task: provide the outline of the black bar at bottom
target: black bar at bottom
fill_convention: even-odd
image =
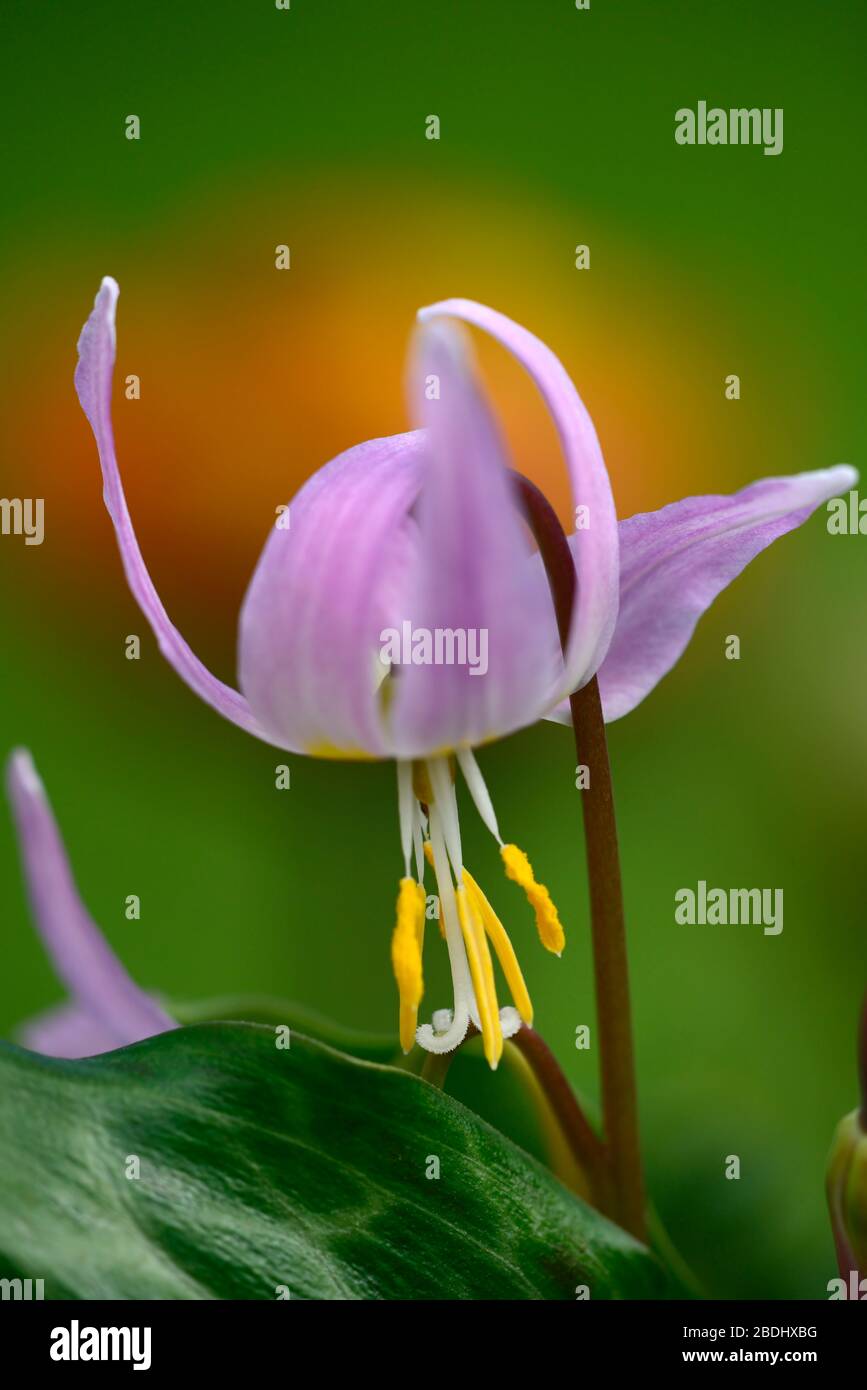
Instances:
[[[257,1378],[275,1368],[304,1370],[306,1352],[315,1353],[320,1372],[340,1359],[340,1348],[363,1375],[396,1369],[408,1349],[403,1337],[412,1335],[411,1363],[423,1368],[427,1355],[447,1377],[453,1373],[458,1349],[448,1347],[450,1326],[460,1331],[460,1362],[474,1343],[495,1365],[506,1350],[507,1341],[490,1341],[498,1326],[484,1327],[491,1304],[471,1304],[463,1314],[457,1304],[450,1315],[439,1305],[433,1318],[408,1330],[404,1322],[396,1344],[389,1335],[396,1326],[387,1311],[344,1311],[331,1305],[289,1300],[282,1302],[0,1302],[0,1331],[5,1365],[62,1376],[98,1375],[101,1368],[143,1376],[190,1371]],[[601,1357],[615,1370],[667,1371],[676,1366],[811,1366],[826,1371],[847,1367],[860,1377],[867,1345],[867,1318],[834,1302],[576,1302],[567,1309],[536,1310],[544,1322],[527,1324],[528,1331],[544,1330],[547,1363],[553,1338],[568,1367],[589,1368]],[[330,1341],[328,1333],[344,1333],[343,1317],[351,1317],[352,1342]],[[534,1361],[542,1347],[537,1342],[525,1348]],[[518,1330],[509,1314],[509,1345]],[[473,1326],[482,1338],[467,1340]]]

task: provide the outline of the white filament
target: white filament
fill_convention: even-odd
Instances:
[[[472,799],[482,820],[501,847],[503,844],[491,798],[479,767],[474,755],[470,749],[462,749],[457,752],[457,759]]]
[[[463,869],[461,840],[457,806],[454,787],[448,760],[443,758],[429,759],[427,764],[435,803],[441,822],[448,854],[457,884],[461,886]]]
[[[398,800],[401,844],[406,878],[410,877],[410,855],[412,850],[414,810],[415,801],[412,785],[412,764],[405,760],[397,760]]]
[[[441,911],[444,923],[454,992],[454,1008],[449,1026],[442,1032],[436,1032],[431,1024],[424,1024],[417,1029],[416,1040],[421,1047],[433,1053],[445,1053],[453,1050],[464,1040],[472,1012],[477,1015],[468,964],[458,915],[455,895],[437,802],[430,807],[430,838]],[[433,1015],[437,1023],[442,1021],[442,1010]],[[438,792],[434,784],[435,797]]]

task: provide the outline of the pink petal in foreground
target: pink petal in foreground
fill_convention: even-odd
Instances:
[[[80,899],[54,816],[29,753],[21,748],[12,754],[7,765],[7,783],[33,916],[58,977],[63,981],[79,1008],[91,1019],[98,1036],[112,1037],[116,1048],[176,1027],[169,1015],[134,983],[108,946]]]
[[[454,316],[491,334],[522,364],[537,386],[551,414],[559,436],[572,485],[573,503],[588,508],[589,525],[575,534],[573,547],[578,587],[566,657],[566,690],[578,689],[596,672],[607,650],[614,631],[618,601],[618,526],[609,478],[593,422],[565,368],[547,345],[526,329],[496,311],[467,299],[449,299],[420,310],[419,318],[423,323],[441,316]]]
[[[856,483],[857,472],[846,464],[829,469],[759,481],[730,496],[703,496],[685,499],[654,512],[636,515],[620,524],[621,568],[620,612],[614,638],[598,675],[605,719],[610,722],[632,711],[675,664],[687,646],[698,620],[717,596],[756,555],[781,536],[802,524],[818,506]],[[568,723],[569,715],[568,704],[560,706],[553,717]]]
[[[420,327],[409,374],[413,408],[426,426],[428,458],[417,508],[418,540],[400,618],[415,632],[460,634],[467,649],[441,650],[442,664],[403,664],[396,670],[390,711],[395,744],[400,756],[413,757],[480,743],[536,721],[562,687],[562,665],[550,597],[533,583],[535,565],[496,428],[467,357],[467,344],[459,326],[439,321]]]
[[[154,633],[162,654],[194,692],[226,718],[257,737],[265,737],[242,696],[236,691],[216,678],[195,655],[170,620],[146,569],[130,518],[121,482],[116,458],[111,417],[111,386],[115,355],[115,311],[119,290],[114,279],[105,276],[95,300],[94,308],[83,328],[78,343],[79,359],[75,374],[75,384],[80,402],[94,432],[104,478],[104,500],[114,525],[123,565],[129,587]]]

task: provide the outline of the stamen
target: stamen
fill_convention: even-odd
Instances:
[[[457,805],[451,767],[448,758],[431,758],[427,763],[435,804],[440,816],[447,849],[457,884],[460,886],[462,879],[462,850]]]
[[[425,898],[423,888],[408,876],[401,880],[398,893],[396,923],[392,938],[392,962],[400,997],[400,1042],[403,1052],[408,1054],[414,1042],[417,1022],[417,1012],[423,996],[422,954]]]
[[[433,803],[430,807],[430,844],[440,902],[441,917],[447,941],[454,993],[454,1013],[449,1027],[443,1032],[435,1032],[431,1025],[423,1025],[417,1029],[416,1039],[428,1052],[443,1053],[451,1051],[463,1041],[469,1024],[472,995],[472,988],[447,854],[437,806]]]
[[[502,846],[500,851],[507,877],[518,884],[524,891],[535,913],[538,932],[543,945],[552,952],[560,956],[565,945],[565,936],[558,914],[547,887],[536,880],[527,855],[513,843]]]
[[[414,847],[416,870],[416,876],[419,884],[422,885],[424,880],[424,870],[425,858],[423,844],[422,812],[418,802],[413,798],[412,833]]]
[[[485,1056],[492,1070],[496,1070],[503,1051],[503,1041],[491,959],[481,919],[464,886],[459,886],[456,891],[457,906],[479,1013]]]
[[[424,854],[431,867],[434,868],[434,860],[432,848],[430,840],[424,841]],[[440,910],[439,923],[440,933],[443,939],[446,939],[446,935],[444,917],[441,898],[440,901]]]
[[[465,868],[464,873],[468,895],[495,950],[520,1018],[528,1025],[532,1026],[533,1010],[527,987],[509,936],[486,896],[470,873]]]
[[[397,760],[398,800],[401,846],[404,860],[405,877],[410,878],[410,856],[412,847],[414,811],[414,799],[412,785],[412,764],[404,760]]]
[[[479,815],[500,846],[503,844],[491,798],[479,767],[474,755],[470,749],[463,749],[458,751],[456,756],[467,786]]]

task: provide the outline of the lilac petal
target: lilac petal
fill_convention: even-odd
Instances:
[[[83,328],[78,343],[79,359],[75,374],[75,384],[80,402],[94,432],[103,473],[105,503],[114,525],[123,565],[129,587],[154,633],[162,654],[194,692],[226,718],[252,734],[264,738],[245,701],[239,693],[216,678],[195,655],[170,620],[146,569],[130,518],[117,466],[111,418],[111,385],[115,356],[115,310],[119,289],[113,278],[105,277],[95,300],[94,308]]]
[[[673,503],[656,512],[637,515],[621,523],[621,587],[619,620],[609,652],[598,674],[605,719],[612,722],[635,708],[679,659],[689,641],[698,620],[719,593],[771,542],[802,524],[819,505],[855,484],[857,473],[847,465],[759,481],[730,496],[700,496]],[[567,703],[560,706],[553,717],[569,722]]]
[[[18,1030],[18,1040],[23,1047],[46,1056],[73,1059],[93,1056],[115,1050],[119,1045],[115,1032],[103,1024],[80,1005],[65,1003],[45,1011],[27,1020]]]
[[[443,322],[420,328],[410,376],[416,407],[428,428],[429,458],[417,510],[418,538],[414,567],[401,618],[411,632],[454,632],[466,634],[467,650],[454,649],[455,664],[402,664],[395,673],[391,715],[395,745],[401,756],[416,756],[479,743],[536,721],[562,685],[562,666],[550,599],[533,581],[535,564],[494,422],[473,376],[459,328]],[[443,646],[440,659],[451,654]]]
[[[115,1048],[176,1027],[169,1015],[132,981],[107,944],[79,897],[59,831],[41,782],[28,751],[20,749],[11,754],[7,767],[7,787],[12,807],[32,912],[56,972],[80,1007],[106,1035],[112,1034]]]
[[[241,687],[256,717],[275,742],[313,755],[341,757],[385,757],[392,751],[384,716],[381,684],[387,670],[379,660],[382,630],[393,624],[412,550],[414,525],[409,514],[420,488],[425,446],[423,435],[417,432],[364,442],[332,460],[309,479],[289,506],[287,529],[272,529],[243,602],[240,621],[239,666]]]
[[[535,382],[551,414],[559,436],[571,482],[574,505],[588,508],[589,526],[576,532],[573,548],[578,585],[578,601],[575,606],[566,655],[566,689],[577,689],[596,673],[614,633],[618,602],[618,527],[610,483],[593,422],[567,372],[552,351],[535,335],[496,311],[467,299],[448,299],[419,311],[422,323],[440,316],[454,316],[487,331],[515,356]]]

